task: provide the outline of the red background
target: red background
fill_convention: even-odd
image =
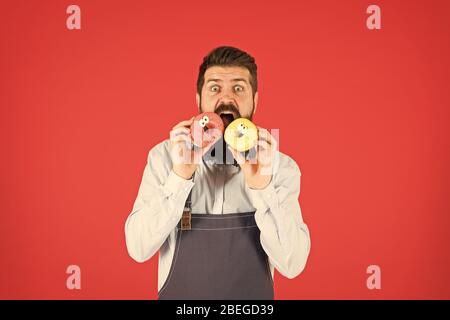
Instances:
[[[1,142],[0,179],[0,298],[66,299],[157,298],[157,257],[138,265],[127,254],[124,238],[124,222],[132,208],[150,148],[167,137],[172,125],[195,114],[195,83],[199,64],[206,53],[218,45],[236,45],[255,56],[259,68],[260,104],[254,121],[262,127],[280,129],[280,150],[296,160],[302,172],[300,201],[304,219],[311,231],[312,249],[305,271],[293,281],[276,274],[276,299],[347,298],[369,299],[450,298],[450,228],[449,107],[450,5],[448,1],[123,1],[74,0],[81,8],[82,30],[67,30],[66,23],[68,1],[1,1],[0,118]],[[373,31],[366,29],[366,8],[373,2],[382,8],[382,29]],[[80,265],[82,290],[67,290],[65,269],[71,264]],[[366,268],[373,263],[381,267],[382,290],[368,290]]]

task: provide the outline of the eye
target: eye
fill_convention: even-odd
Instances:
[[[214,85],[209,89],[213,92],[218,92],[219,90],[219,86],[218,85]]]
[[[244,91],[244,89],[241,85],[237,85],[233,88],[235,88],[235,91],[240,92]]]

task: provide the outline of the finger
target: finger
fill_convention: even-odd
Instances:
[[[277,150],[277,148],[275,145],[267,143],[267,142],[263,140],[259,140],[257,143],[258,153],[260,153],[264,156],[268,156],[273,157],[275,154]]]
[[[182,134],[189,135],[190,135],[190,129],[189,129],[185,127],[179,127],[170,131],[170,137],[171,139],[178,135]]]
[[[271,151],[269,146],[267,145],[262,147],[258,145],[258,152],[257,161],[260,165],[262,167],[267,167],[272,165],[273,161],[273,154]]]
[[[263,159],[272,158],[274,154],[274,150],[273,146],[269,144],[265,141],[259,141],[257,144],[257,158],[259,159]]]
[[[190,136],[186,135],[180,135],[173,137],[170,141],[173,143],[175,143],[183,141],[189,144],[190,143],[192,142],[192,138]]]
[[[182,126],[183,127],[178,127],[170,131],[173,132],[174,134],[183,133],[181,132],[185,133],[190,134],[191,131],[190,128]]]
[[[261,133],[260,135],[259,133],[258,141],[265,141],[271,146],[272,150],[277,150],[278,146],[278,143],[276,139],[266,130],[262,130]]]
[[[275,152],[274,146],[269,144],[265,141],[262,140],[257,142],[257,150],[258,148],[257,155],[258,161],[265,163],[270,160],[274,158]]]
[[[195,117],[193,116],[192,118],[188,120],[182,121],[175,125],[172,129],[178,128],[179,127],[183,127],[190,126],[192,124]]]
[[[257,143],[258,149],[261,150],[265,151],[270,150],[272,149],[272,145],[265,140],[258,140]]]
[[[260,127],[258,127],[258,139],[261,139],[266,141],[270,144],[274,144],[276,142],[274,138],[269,132],[268,130]]]

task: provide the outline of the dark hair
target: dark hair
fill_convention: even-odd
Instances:
[[[204,57],[202,64],[200,65],[198,78],[197,81],[197,92],[201,97],[201,92],[204,82],[204,75],[206,71],[209,67],[216,66],[233,66],[242,67],[248,69],[250,76],[250,83],[252,87],[253,97],[257,91],[257,66],[253,57],[247,53],[237,48],[232,47],[228,46],[222,46],[214,49]]]

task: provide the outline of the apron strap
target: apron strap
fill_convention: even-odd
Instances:
[[[192,196],[192,187],[187,198],[185,202],[183,213],[181,218],[180,225],[181,230],[190,230],[191,228],[191,220],[192,202],[191,200]],[[192,178],[194,182],[194,180],[195,172],[194,171]]]
[[[187,198],[185,202],[185,207],[184,205],[185,210],[187,210],[191,211],[192,207],[192,200],[191,202],[192,194],[192,189],[193,189],[192,187]],[[194,182],[195,175],[195,172],[194,172],[192,178]]]

